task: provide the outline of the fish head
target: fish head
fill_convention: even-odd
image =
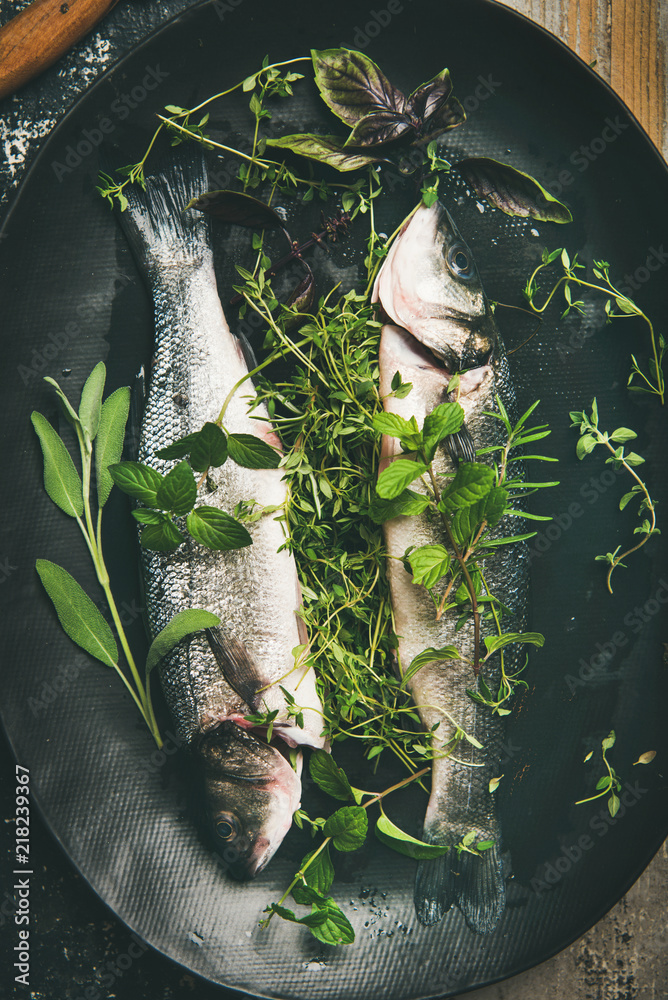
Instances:
[[[479,368],[489,363],[498,341],[498,333],[491,308],[485,295],[473,256],[446,208],[437,200],[431,207],[420,206],[397,236],[379,273],[374,287],[373,300],[380,303],[385,314],[396,325],[406,330],[432,353],[451,375],[464,370]]]
[[[222,857],[234,878],[245,879],[254,877],[266,866],[291,826],[293,813],[300,807],[301,783],[297,774],[279,751],[233,721],[224,721],[202,735],[192,750],[199,760],[203,777],[206,824],[215,849]]]

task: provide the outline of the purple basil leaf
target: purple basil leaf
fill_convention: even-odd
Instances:
[[[448,100],[452,91],[452,83],[448,69],[445,69],[431,80],[423,84],[414,91],[408,99],[408,107],[415,116],[424,122],[439,110]]]
[[[345,143],[345,147],[372,147],[391,142],[409,133],[415,133],[415,128],[406,115],[395,112],[371,112],[358,121]]]
[[[479,197],[484,197],[491,205],[512,216],[530,217],[540,221],[550,221],[558,223],[572,222],[572,216],[568,208],[547,191],[539,182],[529,175],[511,166],[487,157],[473,157],[461,161],[455,165],[466,181]]]
[[[337,136],[305,133],[285,136],[278,139],[267,139],[267,146],[290,150],[295,153],[328,165],[342,172],[352,171],[373,163],[379,162],[382,157],[356,152],[344,147],[344,140]]]
[[[466,119],[466,113],[460,102],[455,97],[450,97],[439,109],[434,112],[423,128],[423,138],[431,140],[446,131],[462,124]]]
[[[302,262],[307,269],[307,273],[302,279],[289,296],[285,304],[302,313],[308,312],[313,302],[315,289],[313,272],[304,260]]]
[[[284,228],[284,222],[272,208],[252,196],[239,192],[228,190],[221,190],[207,192],[190,202],[186,207],[198,210],[229,223],[254,228]]]
[[[311,51],[316,83],[325,102],[340,119],[352,127],[369,112],[387,111],[402,114],[406,111],[406,99],[403,93],[393,86],[373,61],[363,53],[343,48]]]

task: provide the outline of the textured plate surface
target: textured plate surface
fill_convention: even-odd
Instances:
[[[598,397],[603,426],[633,426],[653,496],[668,499],[666,412],[625,392],[630,351],[647,351],[646,329],[636,319],[603,327],[598,306],[581,320],[551,315],[540,333],[511,359],[520,405],[542,399],[541,415],[553,428],[549,449],[560,458],[559,487],[535,498],[535,510],[556,517],[533,544],[531,628],[546,634],[546,646],[530,663],[530,691],[510,718],[499,803],[514,870],[506,915],[489,939],[471,935],[456,910],[434,929],[417,925],[412,906],[413,864],[373,842],[341,864],[334,892],[358,932],[355,944],[333,952],[292,926],[274,921],[267,932],[256,927],[261,909],[285,890],[308,841],[294,830],[264,876],[245,887],[229,881],[196,836],[186,767],[167,732],[166,753],[158,754],[117,679],[75,649],[61,631],[32,568],[37,556],[66,566],[93,595],[97,594],[78,528],[56,510],[40,488],[41,459],[28,417],[34,408],[55,419],[55,405],[41,375],[58,377],[75,399],[88,372],[101,357],[108,365],[108,389],[129,383],[151,351],[151,305],[114,218],[93,192],[103,131],[124,163],[139,158],[153,126],[153,114],[168,102],[189,106],[253,73],[266,51],[276,61],[341,44],[364,49],[406,93],[447,64],[470,120],[447,139],[451,154],[494,155],[534,174],[569,202],[576,220],[568,227],[512,221],[479,205],[454,180],[446,191],[459,226],[471,245],[490,298],[520,305],[520,289],[545,244],[608,259],[650,317],[662,318],[668,309],[662,242],[668,229],[665,168],[630,115],[586,67],[548,36],[505,9],[477,2],[414,3],[374,12],[341,2],[313,30],[309,7],[297,3],[287,20],[277,9],[258,14],[256,5],[203,4],[172,21],[92,88],[45,143],[8,216],[0,248],[3,308],[2,553],[22,553],[10,587],[3,588],[2,717],[18,761],[31,769],[34,795],[50,826],[78,869],[124,922],[158,950],[212,981],[260,996],[300,998],[411,998],[453,995],[514,973],[549,956],[591,926],[633,882],[667,832],[668,812],[661,768],[667,737],[661,722],[667,692],[661,640],[666,638],[665,542],[656,539],[619,571],[613,598],[593,557],[630,537],[635,520],[617,509],[624,486],[596,454],[579,464],[567,414]],[[133,530],[124,500],[116,496],[107,513],[107,550],[117,596],[136,646],[145,645]],[[574,808],[593,783],[582,757],[614,726],[619,737],[611,760],[629,787],[614,823],[601,802]],[[272,126],[277,132],[334,127],[311,84],[302,84],[296,101],[278,105]],[[318,261],[320,289],[356,279],[364,232]],[[250,138],[244,97],[213,112],[212,125],[234,145]],[[398,186],[379,212],[378,228],[390,233],[412,203],[415,192]],[[246,237],[219,237],[220,288],[228,289]],[[525,341],[533,324],[511,310],[498,310],[509,349]],[[424,800],[413,791],[389,809],[416,834]],[[310,232],[320,214],[317,204],[294,215],[293,233]],[[230,155],[216,169],[213,187],[225,187],[236,168]],[[653,767],[631,768],[640,752],[658,750]],[[360,769],[352,748],[344,747],[341,759]],[[388,760],[378,783],[396,775]]]

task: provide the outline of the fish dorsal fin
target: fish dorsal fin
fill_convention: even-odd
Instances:
[[[237,638],[226,636],[220,626],[205,630],[208,641],[217,663],[224,675],[227,682],[249,707],[256,708],[258,703],[258,693],[263,686],[258,665],[252,660],[244,644]]]
[[[458,431],[448,436],[445,440],[449,453],[456,465],[460,460],[468,462],[476,462],[476,449],[474,441],[470,431],[464,422]]]

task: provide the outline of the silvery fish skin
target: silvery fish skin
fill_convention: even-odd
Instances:
[[[219,616],[221,625],[182,642],[160,667],[161,683],[181,740],[188,746],[204,786],[210,837],[236,877],[253,876],[265,866],[281,842],[300,803],[301,780],[281,752],[251,731],[243,716],[252,712],[277,711],[273,731],[292,746],[324,747],[322,709],[312,670],[297,662],[291,650],[307,641],[298,612],[301,600],[294,558],[282,547],[286,539],[280,523],[271,514],[247,525],[253,544],[227,552],[209,550],[189,538],[176,552],[142,552],[147,611],[153,636],[180,610],[203,607]],[[218,295],[206,219],[182,208],[207,188],[205,163],[199,158],[175,160],[166,172],[146,179],[146,192],[132,192],[121,222],[149,286],[154,302],[155,348],[141,432],[139,460],[166,473],[175,463],[156,460],[156,451],[215,420],[231,388],[249,372],[238,343],[229,330]],[[220,468],[210,470],[209,484],[200,487],[198,501],[231,514],[240,500],[279,507],[287,497],[281,471],[244,469],[229,459]],[[223,421],[228,432],[252,434],[278,445],[268,420],[254,420],[249,414],[250,379],[232,396]],[[303,729],[290,717],[281,684],[305,711]],[[258,406],[254,414],[267,419],[266,407]]]
[[[470,252],[444,207],[438,202],[429,209],[421,207],[394,244],[376,283],[376,294],[386,315],[402,325],[387,324],[381,333],[380,382],[386,410],[422,424],[427,414],[448,398],[447,387],[451,376],[462,370],[459,401],[465,412],[466,435],[476,448],[506,443],[502,423],[484,412],[496,410],[496,395],[513,411],[513,396],[504,349]],[[505,908],[505,885],[501,855],[501,833],[489,780],[500,775],[502,720],[465,694],[477,684],[470,664],[460,660],[432,663],[422,668],[408,684],[426,729],[438,724],[432,746],[443,754],[457,724],[482,745],[482,751],[464,740],[433,761],[431,794],[422,832],[425,841],[452,847],[442,858],[419,862],[415,890],[417,916],[424,925],[438,922],[453,903],[460,908],[470,929],[486,934],[495,928]],[[474,659],[474,628],[472,619],[455,632],[459,612],[452,610],[436,621],[434,604],[424,586],[414,585],[401,560],[408,547],[442,543],[452,552],[442,524],[426,515],[396,518],[384,523],[388,571],[401,665],[405,671],[415,656],[429,647],[455,646],[469,661]],[[523,630],[528,580],[526,550],[520,543],[497,548],[484,561],[484,574],[491,592],[513,611],[503,621],[504,631]],[[444,445],[438,449],[433,465],[438,479],[454,476],[461,450]],[[453,849],[472,830],[476,841],[494,840],[496,845],[478,857]],[[392,395],[391,381],[396,371],[414,387],[402,400]],[[499,674],[498,654],[485,664],[484,673],[491,689],[495,692]],[[397,438],[383,438],[384,465],[400,452]],[[507,518],[494,530],[497,535],[518,534],[517,520]],[[506,649],[506,670],[521,666],[515,645]],[[494,624],[481,620],[481,636],[495,634]],[[410,488],[425,491],[419,480]],[[435,588],[443,594],[443,581]]]

